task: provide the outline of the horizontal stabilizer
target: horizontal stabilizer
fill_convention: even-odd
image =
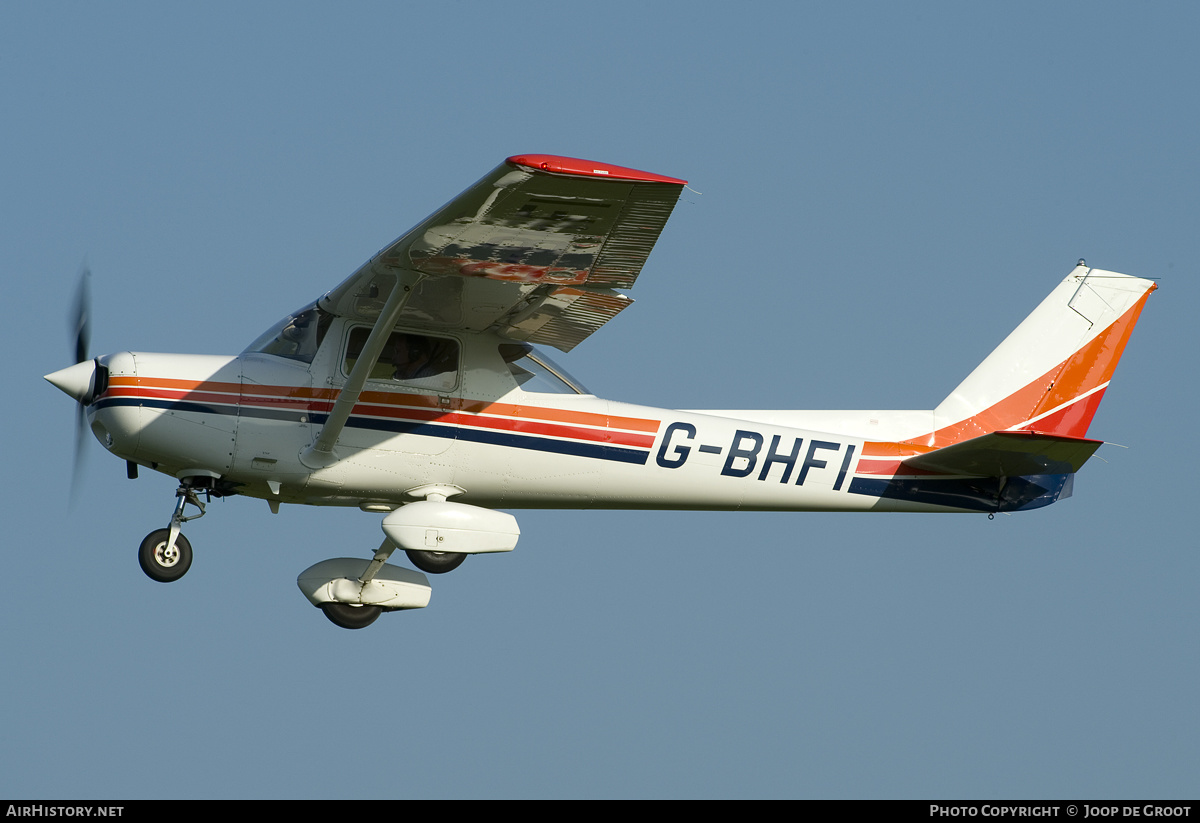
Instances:
[[[987,477],[1011,477],[1074,473],[1087,461],[1104,441],[1019,431],[1003,431],[988,434],[906,459],[901,463],[903,468],[947,474]]]

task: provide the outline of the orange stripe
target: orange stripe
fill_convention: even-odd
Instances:
[[[648,448],[653,445],[654,439],[653,435],[633,434],[612,429],[583,428],[532,421],[485,417],[448,411],[442,412],[408,409],[406,414],[396,415],[396,408],[375,406],[367,404],[355,406],[355,414],[372,415],[388,419],[419,420],[471,428],[482,428],[552,436],[567,439],[584,440]]]
[[[872,442],[868,441],[863,444],[861,457],[864,459],[872,457],[878,457],[883,458],[892,457],[900,459],[933,451],[938,447],[918,445],[910,441],[896,442]]]
[[[202,381],[165,378],[114,376],[110,381],[108,394],[114,396],[137,396],[170,397],[275,407],[302,405],[310,410],[327,411],[339,394],[338,390],[294,386],[254,385],[215,381]],[[655,434],[661,425],[658,420],[606,415],[598,413],[453,398],[446,406],[440,396],[376,391],[363,391],[355,408],[356,413],[370,405],[392,409],[430,409],[442,412],[460,411],[469,414],[521,420],[538,420],[577,426],[588,426],[603,430],[622,430]]]
[[[1085,435],[1099,401],[1089,402],[1080,396],[1109,382],[1149,295],[1157,286],[1152,286],[1125,314],[1072,355],[1040,377],[988,408],[971,417],[919,437],[895,443],[879,442],[864,442],[863,456],[909,456],[940,448],[1024,423],[1059,406],[1084,399],[1083,405],[1072,413],[1059,412],[1031,426],[1040,432],[1080,437]]]

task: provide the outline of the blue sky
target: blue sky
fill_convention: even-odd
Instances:
[[[1200,791],[1200,607],[1189,467],[1194,435],[1197,282],[1199,13],[1192,4],[749,4],[449,2],[410,9],[391,3],[313,4],[7,3],[0,10],[0,259],[10,309],[3,327],[10,469],[1,500],[6,594],[0,601],[1,797],[1195,797]],[[474,558],[435,583],[432,606],[350,633],[330,625],[296,590],[295,575],[326,556],[368,555],[379,541],[379,515],[224,500],[187,530],[198,555],[186,579],[168,586],[146,580],[135,561],[140,538],[169,519],[175,482],[145,470],[135,483],[91,441],[79,500],[69,508],[73,406],[40,376],[69,362],[65,316],[82,260],[94,271],[94,349],[236,353],[274,321],[333,287],[370,255],[511,153],[553,152],[639,168],[691,181],[635,289],[635,305],[562,361],[601,396],[673,408],[931,408],[1064,277],[1076,261],[1160,280],[1089,434],[1112,442],[1078,476],[1073,499],[1016,517],[632,512],[518,512],[522,541],[513,554]]]

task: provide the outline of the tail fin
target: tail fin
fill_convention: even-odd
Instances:
[[[943,447],[997,431],[1021,431],[1083,439],[1146,300],[1156,285],[1151,281],[1127,275],[1088,268],[1082,261],[1062,282],[934,411],[938,426],[926,446]]]

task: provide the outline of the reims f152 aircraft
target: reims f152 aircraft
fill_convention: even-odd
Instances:
[[[686,182],[622,167],[548,155],[512,156],[419,225],[386,247],[333,290],[283,319],[236,356],[120,352],[89,359],[83,309],[75,364],[45,378],[75,399],[94,436],[135,475],[141,465],[179,480],[169,526],[149,533],[139,549],[141,567],[154,581],[181,579],[193,560],[182,524],[203,514],[210,497],[238,495],[266,500],[274,513],[282,503],[351,506],[382,515],[383,540],[372,559],[336,558],[311,566],[297,580],[305,596],[339,627],[364,628],[383,612],[425,607],[431,592],[426,574],[386,563],[397,547],[424,573],[450,572],[469,554],[511,551],[519,540],[517,521],[499,508],[594,508],[795,511],[1012,512],[1043,507],[1071,493],[1073,475],[1102,443],[1085,434],[1154,283],[1079,264],[1002,344],[932,411],[677,411],[624,404],[595,397],[535,346],[571,350],[632,302],[618,291],[634,285]]]

